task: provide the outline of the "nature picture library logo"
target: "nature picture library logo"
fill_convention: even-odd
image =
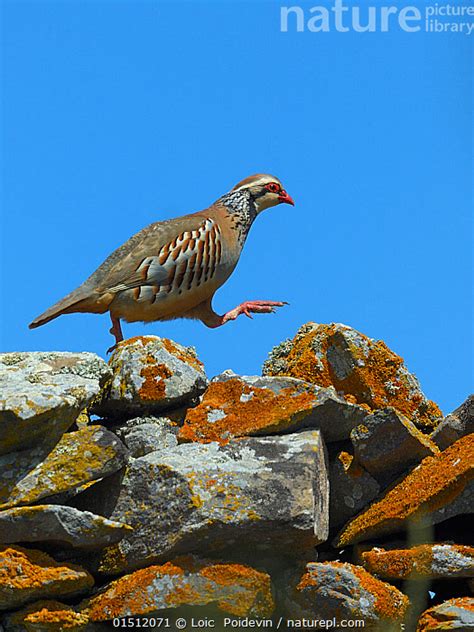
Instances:
[[[390,6],[358,4],[344,4],[344,0],[333,0],[322,5],[310,7],[296,6],[280,6],[280,31],[285,32],[302,32],[307,31],[316,33],[336,31],[341,32],[389,32],[397,29],[410,33],[424,32],[435,33],[456,33],[471,35],[474,30],[474,5],[470,6],[457,3],[438,3],[419,5],[406,5]]]

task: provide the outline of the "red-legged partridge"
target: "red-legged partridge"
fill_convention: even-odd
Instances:
[[[221,316],[213,311],[212,302],[213,294],[229,278],[239,259],[250,228],[257,215],[264,209],[282,203],[295,204],[278,179],[271,175],[258,174],[245,179],[205,210],[179,218],[155,223],[143,229],[110,255],[100,267],[79,287],[34,320],[28,327],[34,328],[42,325],[62,314],[77,312],[104,313],[110,311],[112,323],[111,333],[115,336],[116,344],[123,340],[120,319],[130,322],[141,321],[146,322],[182,318],[198,319],[211,328],[218,327],[242,314],[269,313],[286,303],[275,301],[247,301]]]

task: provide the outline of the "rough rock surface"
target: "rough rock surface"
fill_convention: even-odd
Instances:
[[[297,379],[248,376],[238,376],[229,370],[212,380],[199,405],[188,410],[184,424],[179,432],[179,439],[186,441],[215,441],[226,442],[231,438],[237,436],[273,434],[311,428],[320,429],[326,441],[336,441],[348,438],[351,429],[366,418],[368,412],[361,407],[348,402],[336,394],[332,388],[323,389]]]
[[[54,600],[42,600],[27,606],[20,610],[5,616],[2,621],[7,632],[62,632],[66,631],[79,632],[93,632],[94,629],[88,624],[89,620],[87,614],[75,611],[74,607]]]
[[[40,441],[45,440],[53,445],[75,421],[82,409],[89,406],[107,380],[111,378],[111,371],[103,360],[93,353],[41,352],[24,353],[0,353],[0,455],[34,446]]]
[[[459,632],[466,632],[474,629],[474,598],[464,597],[449,600],[425,611],[418,622],[417,632],[448,632],[451,630]]]
[[[165,558],[194,550],[198,541],[201,554],[231,548],[234,555],[240,550],[252,555],[256,548],[269,551],[307,550],[328,537],[328,488],[324,447],[318,430],[279,437],[249,438],[223,446],[216,443],[204,444],[197,443],[180,445],[176,448],[154,452],[132,461],[120,483],[109,479],[93,487],[90,497],[84,499],[88,507],[95,507],[113,520],[129,524],[134,530],[115,546],[107,548],[98,563],[99,572],[111,573],[138,568]]]
[[[380,487],[377,481],[357,463],[352,455],[342,450],[330,463],[329,472],[330,494],[330,508],[329,512],[331,529],[338,529],[366,506],[380,493]]]
[[[454,411],[445,417],[445,418],[437,427],[431,435],[431,439],[438,445],[441,450],[445,449],[460,438],[468,434],[474,433],[474,395],[470,395],[465,402]]]
[[[413,631],[420,613],[430,605],[452,600],[423,614],[425,629],[471,629],[472,603],[462,598],[472,590],[472,530],[467,516],[474,508],[474,436],[472,432],[472,396],[432,433],[443,453],[413,426],[432,429],[441,413],[423,395],[416,380],[388,347],[342,325],[309,325],[273,352],[266,377],[241,377],[227,371],[208,384],[203,368],[193,351],[157,337],[136,338],[118,345],[109,366],[91,354],[0,354],[0,386],[9,397],[0,401],[0,538],[10,545],[0,548],[0,632],[107,632],[114,613],[126,627],[144,627],[121,617],[167,617],[173,630],[178,617],[216,619],[215,629],[224,629],[223,617],[232,617],[232,627],[256,627],[246,620],[273,616],[274,628],[281,615],[296,623],[288,628],[313,629],[315,619],[321,620],[364,619],[365,629],[377,632],[405,629]],[[336,547],[327,540],[341,528]],[[36,551],[20,548],[33,541]],[[94,588],[91,574],[95,573],[100,588]],[[385,579],[408,593],[405,597]]]
[[[422,577],[439,578],[474,577],[474,547],[446,544],[426,544],[407,549],[386,550],[382,548],[376,548],[362,553],[363,565],[369,572],[385,579],[401,579]]]
[[[66,433],[50,452],[44,446],[5,455],[0,458],[0,509],[6,509],[20,505],[27,505],[42,499],[74,489],[90,481],[112,474],[122,467],[126,461],[126,449],[116,436],[101,426],[91,426],[75,432]]]
[[[361,567],[346,563],[329,562],[325,563],[309,563],[306,567],[306,571],[287,602],[288,615],[293,618],[320,619],[336,619],[336,623],[342,620],[363,620],[365,624],[364,629],[372,629],[377,624],[383,624],[383,630],[398,630],[408,607],[408,598],[391,585],[376,579]]]
[[[39,599],[55,597],[71,597],[82,593],[92,588],[94,581],[91,575],[83,569],[75,565],[58,563],[46,554],[36,550],[28,550],[18,546],[12,547],[1,546],[0,551],[0,610],[9,610]]]
[[[131,527],[88,512],[82,512],[70,506],[54,505],[34,505],[36,506],[14,508],[0,512],[0,543],[8,544],[20,542],[43,542],[50,541],[58,543],[65,543],[77,548],[99,548],[116,543],[121,540]]]
[[[400,357],[394,353],[381,341],[376,341],[347,326],[340,324],[324,324],[308,323],[299,329],[294,339],[286,341],[274,348],[264,366],[264,375],[285,375],[297,378],[325,387],[334,386],[337,392],[344,394],[349,401],[363,405],[372,410],[392,406],[420,426],[432,427],[442,416],[439,408],[425,397],[415,376],[408,371]]]
[[[81,611],[87,613],[90,621],[104,621],[119,617],[144,615],[158,611],[183,606],[202,606],[211,604],[216,605],[221,612],[237,616],[254,618],[271,616],[274,608],[270,578],[267,574],[239,564],[224,564],[199,561],[195,558],[187,557],[178,559],[159,566],[150,566],[114,581],[81,605]]]
[[[432,456],[439,453],[439,448],[408,419],[399,413],[394,408],[390,407],[377,411],[366,418],[362,424],[353,429],[350,436],[354,449],[354,455],[360,464],[383,486],[391,482],[427,456]]]
[[[135,416],[153,413],[182,405],[195,399],[207,387],[207,380],[202,363],[197,358],[193,349],[184,347],[167,339],[154,336],[144,336],[130,339],[119,344],[112,354],[109,364],[113,372],[113,378],[108,388],[104,390],[102,400],[92,409],[96,414],[114,418],[126,415]]]
[[[127,421],[121,426],[114,429],[129,451],[131,456],[137,458],[159,449],[170,448],[178,445],[177,434],[178,431],[176,425],[168,419],[163,417],[138,417]]]
[[[337,546],[343,546],[403,529],[411,522],[411,526],[420,527],[437,523],[462,513],[472,513],[474,489],[472,483],[474,468],[474,435],[469,435],[459,440],[439,455],[425,458],[420,465],[368,509],[349,523],[337,539]]]

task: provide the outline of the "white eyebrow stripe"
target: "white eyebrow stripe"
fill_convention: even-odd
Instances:
[[[282,186],[281,182],[276,178],[274,178],[270,179],[265,177],[246,184],[241,186],[234,190],[238,191],[249,188],[251,186],[261,185],[266,184],[273,182],[275,182]]]

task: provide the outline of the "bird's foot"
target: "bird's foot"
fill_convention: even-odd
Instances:
[[[239,315],[243,314],[252,319],[252,313],[274,313],[277,307],[281,307],[288,304],[287,302],[258,300],[253,301],[247,301],[239,305],[225,314],[222,318],[222,325],[230,320],[235,320]]]

